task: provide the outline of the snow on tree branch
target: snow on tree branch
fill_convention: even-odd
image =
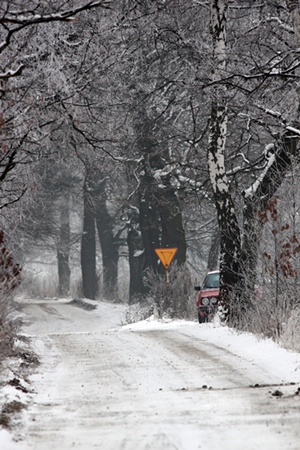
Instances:
[[[8,10],[0,19],[0,23],[7,33],[5,40],[0,45],[0,53],[7,47],[9,46],[12,35],[26,27],[38,24],[59,21],[73,21],[77,20],[76,15],[81,12],[84,11],[99,7],[106,9],[111,9],[111,1],[103,0],[99,0],[86,3],[79,7],[66,10],[67,11],[59,11],[45,15],[36,14],[13,11],[13,12]],[[14,28],[9,29],[9,24],[18,25]]]
[[[0,79],[4,79],[4,80],[9,78],[21,75],[22,71],[25,66],[22,64],[20,64],[18,68],[14,70],[10,69],[3,73],[0,73]]]
[[[296,155],[299,151],[297,145],[300,135],[300,130],[292,126],[286,126],[285,132],[282,135],[278,147],[275,143],[271,143],[266,146],[264,150],[264,157],[267,162],[265,167],[261,174],[249,188],[245,190],[243,194],[245,199],[249,199],[254,198],[255,195],[261,199],[266,198],[270,198],[271,193],[275,191],[281,183],[284,175],[289,169],[291,167],[292,161],[291,157]]]
[[[244,191],[244,196],[245,198],[249,198],[253,196],[257,191],[259,187],[264,179],[270,168],[274,163],[276,159],[275,154],[274,152],[269,158],[264,170],[263,171],[257,179],[249,188]],[[267,146],[265,150],[267,150]]]
[[[289,126],[288,125],[287,130],[288,130],[295,134],[295,135],[300,136],[300,130],[296,128]]]
[[[106,9],[111,9],[111,1],[99,0],[101,1],[91,1],[79,7],[64,11],[50,14],[46,15],[32,14],[27,14],[16,12],[9,12],[9,16],[4,16],[1,20],[0,18],[0,23],[9,23],[30,25],[32,24],[48,22],[55,21],[73,21],[75,20],[74,16],[80,12],[91,9],[97,7],[102,7]]]
[[[285,23],[281,21],[279,17],[275,17],[273,16],[264,20],[266,21],[264,22],[277,22],[278,26],[289,33],[294,33],[294,29]]]

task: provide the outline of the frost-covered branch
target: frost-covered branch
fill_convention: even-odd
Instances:
[[[18,68],[13,70],[14,69],[7,70],[6,72],[2,73],[0,73],[0,79],[5,80],[9,78],[21,75],[24,67],[26,67],[22,64],[20,64]]]
[[[113,154],[102,145],[99,145],[100,143],[108,141],[106,140],[100,139],[93,137],[88,136],[88,135],[85,131],[80,128],[76,121],[70,113],[68,113],[68,116],[71,122],[71,124],[75,131],[84,138],[84,139],[93,149],[100,150],[106,154],[113,160],[117,162],[124,163],[133,162],[138,163],[140,162],[142,158],[138,159],[126,158],[113,155]],[[112,139],[110,139],[109,142],[117,142]]]
[[[294,128],[294,127],[289,126],[285,128],[290,131],[297,136],[300,136],[300,130],[298,128]]]
[[[270,168],[274,163],[276,161],[275,154],[273,154],[269,159],[267,163],[267,164],[262,172],[252,185],[247,189],[244,192],[244,196],[245,198],[249,198],[251,197],[257,192]]]
[[[277,22],[280,28],[289,33],[294,33],[294,31],[292,27],[283,22],[282,21],[279,17],[273,16],[271,17],[266,19],[265,21],[268,22]]]
[[[44,15],[30,13],[30,12],[7,11],[0,19],[0,24],[7,32],[5,40],[0,43],[0,53],[4,51],[9,45],[13,34],[18,32],[27,27],[43,23],[47,23],[61,21],[66,21],[71,22],[77,20],[75,16],[84,11],[99,7],[106,9],[111,9],[111,1],[101,0],[90,1],[77,8],[72,8],[65,11],[57,11],[53,13]],[[17,25],[13,28],[9,28],[9,25]]]
[[[243,193],[245,199],[251,200],[251,199],[262,207],[274,194],[282,182],[286,173],[290,169],[292,162],[292,157],[297,155],[298,151],[297,145],[300,137],[300,130],[292,126],[287,126],[281,138],[278,143],[271,143],[266,146],[264,150],[265,159],[267,162],[264,169],[252,185],[247,189]]]
[[[42,23],[54,21],[75,21],[73,16],[83,11],[98,7],[102,7],[110,10],[111,1],[99,0],[101,1],[91,1],[79,7],[64,11],[45,15],[35,14],[30,13],[26,14],[19,12],[15,12],[9,11],[7,15],[0,19],[0,23],[9,23],[30,25],[38,23]]]

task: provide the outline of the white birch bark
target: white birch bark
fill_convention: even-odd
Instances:
[[[225,153],[227,129],[227,98],[226,85],[221,82],[226,77],[226,17],[228,4],[228,0],[210,0],[211,21],[213,72],[213,80],[214,84],[212,92],[211,108],[210,129],[207,156],[209,174],[214,193],[215,204],[217,210],[219,227],[221,234],[221,253],[220,258],[221,280],[221,303],[225,312],[225,317],[230,316],[230,297],[235,296],[234,291],[239,282],[240,272],[240,255],[241,251],[240,232],[229,188],[229,183],[226,175],[225,162]]]
[[[211,0],[210,4],[211,12],[211,31],[213,43],[213,81],[216,83],[213,89],[212,97],[212,111],[210,123],[210,132],[208,150],[208,165],[211,182],[215,193],[218,192],[222,193],[228,191],[228,183],[225,170],[224,152],[226,143],[227,125],[227,110],[226,89],[225,85],[217,84],[224,76],[226,71],[226,20],[227,0]]]

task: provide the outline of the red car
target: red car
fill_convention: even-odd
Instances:
[[[213,271],[207,273],[202,286],[195,286],[195,290],[200,291],[196,304],[198,312],[198,319],[199,323],[207,322],[211,320],[215,314],[218,308],[219,296],[219,289],[220,271]]]

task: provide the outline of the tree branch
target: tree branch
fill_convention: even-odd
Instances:
[[[99,7],[106,9],[111,9],[111,1],[103,0],[98,1],[90,1],[82,6],[64,11],[54,13],[45,15],[33,14],[26,14],[19,12],[12,12],[8,11],[7,14],[0,18],[0,23],[7,31],[7,35],[4,41],[0,45],[0,54],[4,50],[9,46],[12,35],[20,31],[24,28],[30,26],[43,23],[48,23],[58,21],[73,21],[77,20],[75,16],[80,12],[88,10]],[[7,24],[12,24],[19,25],[14,28],[10,29],[8,28]]]

